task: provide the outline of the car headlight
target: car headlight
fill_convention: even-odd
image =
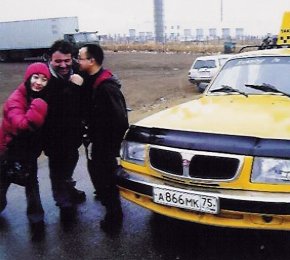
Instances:
[[[253,168],[251,178],[251,182],[258,183],[267,183],[271,184],[284,183],[290,184],[290,160],[280,159],[268,158],[260,157],[256,157],[254,160]]]
[[[143,165],[144,164],[145,156],[145,144],[137,143],[138,142],[125,141],[125,140],[122,142],[120,154],[122,160],[132,162],[134,163]]]

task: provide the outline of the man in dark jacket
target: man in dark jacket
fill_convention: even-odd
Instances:
[[[73,60],[73,48],[70,43],[62,40],[56,42],[50,47],[49,60],[49,68],[52,76],[47,87],[48,93],[48,114],[44,128],[45,134],[45,153],[49,159],[49,166],[52,190],[56,205],[60,207],[62,220],[73,216],[75,209],[74,205],[85,200],[85,193],[74,188],[75,182],[72,178],[73,172],[78,161],[79,155],[78,149],[82,141],[82,131],[81,127],[82,115],[82,90],[83,78],[77,74],[74,74],[72,70]]]
[[[110,71],[103,68],[102,66],[104,55],[102,48],[98,45],[92,44],[87,44],[79,50],[79,56],[78,58],[80,71],[84,72],[88,75],[85,79],[85,85],[88,96],[87,104],[88,104],[87,118],[88,132],[89,139],[92,145],[88,152],[88,168],[90,176],[98,197],[102,203],[106,208],[106,216],[101,222],[101,228],[106,231],[121,227],[123,217],[118,187],[116,184],[116,177],[115,173],[118,166],[116,157],[118,157],[122,139],[128,127],[128,120],[125,100],[120,88],[120,82],[114,77]]]

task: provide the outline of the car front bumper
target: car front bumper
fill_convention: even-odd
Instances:
[[[190,83],[191,82],[193,84],[198,84],[202,82],[208,83],[210,82],[212,78],[193,78],[189,77],[188,79]]]
[[[228,190],[209,187],[201,187],[197,186],[176,184],[168,180],[164,180],[149,176],[127,171],[120,167],[117,173],[120,190],[123,197],[141,206],[149,209],[157,213],[165,215],[170,217],[209,225],[242,228],[272,229],[283,230],[290,230],[290,198],[289,194],[268,192],[262,192],[239,190]],[[160,204],[153,202],[153,193],[154,188],[171,188],[183,190],[187,192],[198,193],[219,198],[219,210],[218,214],[213,214],[185,209]]]

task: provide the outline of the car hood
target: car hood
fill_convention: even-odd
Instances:
[[[270,95],[254,95],[246,97],[239,95],[224,95],[222,96],[203,96],[199,99],[188,102],[160,112],[144,119],[135,124],[139,126],[188,131],[223,134],[246,136],[253,136],[262,138],[285,139],[290,139],[290,98],[284,96]]]

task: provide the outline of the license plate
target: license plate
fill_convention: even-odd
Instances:
[[[217,197],[194,193],[187,192],[164,188],[154,187],[153,190],[153,201],[156,203],[175,207],[187,209],[195,211],[204,212],[213,214],[217,214],[219,210],[219,201]]]
[[[209,77],[210,76],[210,72],[206,71],[202,72],[200,72],[200,77]]]

